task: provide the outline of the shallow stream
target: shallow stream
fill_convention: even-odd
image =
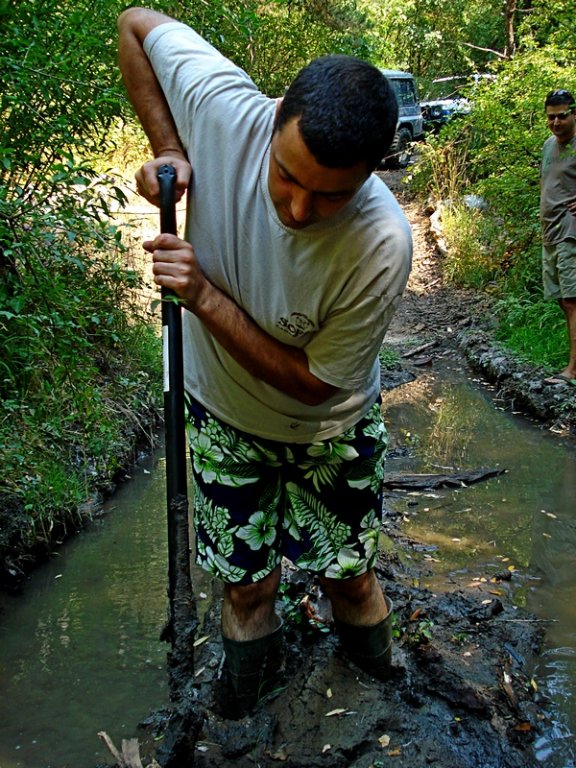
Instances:
[[[527,607],[547,629],[546,647],[534,675],[539,691],[550,699],[554,725],[537,742],[538,760],[549,768],[569,768],[576,765],[573,738],[576,725],[576,446],[520,417],[494,408],[491,391],[454,363],[440,362],[413,382],[389,392],[384,399],[392,446],[388,467],[395,472],[444,472],[497,466],[507,471],[499,477],[467,487],[423,493],[394,492],[387,503],[404,516],[403,531],[427,545],[420,556],[428,566],[427,584],[433,589],[449,589],[453,583],[473,583],[498,571],[510,570],[509,593],[518,604]],[[139,464],[90,528],[62,547],[56,556],[29,579],[23,597],[0,596],[0,768],[89,768],[112,760],[97,738],[98,731],[106,730],[116,743],[137,735],[136,723],[167,703],[166,646],[159,638],[166,615],[166,542],[164,462],[161,454]],[[194,571],[195,596],[209,596],[200,601],[199,613],[209,604],[210,581]]]

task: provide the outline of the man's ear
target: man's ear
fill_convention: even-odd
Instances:
[[[274,131],[276,130],[278,119],[280,109],[283,101],[283,97],[280,97],[276,99],[275,115],[274,120]]]

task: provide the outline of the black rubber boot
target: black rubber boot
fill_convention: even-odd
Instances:
[[[226,660],[225,668],[228,685],[235,697],[235,707],[232,708],[234,716],[241,717],[253,710],[257,703],[279,685],[281,668],[283,663],[283,626],[282,621],[273,633],[251,641],[238,641],[223,637],[223,644]]]
[[[391,671],[392,649],[392,602],[385,597],[388,609],[388,614],[383,620],[373,626],[356,626],[335,620],[335,625],[342,647],[352,662],[372,676],[385,681],[390,677]]]

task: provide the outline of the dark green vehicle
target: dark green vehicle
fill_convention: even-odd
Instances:
[[[399,111],[399,116],[396,133],[388,154],[382,161],[382,167],[386,169],[396,169],[405,168],[409,163],[414,142],[421,140],[424,135],[422,111],[420,107],[417,87],[412,74],[407,72],[396,70],[382,69],[383,74],[387,77],[394,89],[398,101]]]

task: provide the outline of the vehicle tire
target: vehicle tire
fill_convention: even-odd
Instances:
[[[411,150],[410,146],[412,139],[410,131],[406,128],[400,128],[396,133],[388,154],[383,162],[383,168],[393,170],[406,168],[410,160],[411,154]]]

